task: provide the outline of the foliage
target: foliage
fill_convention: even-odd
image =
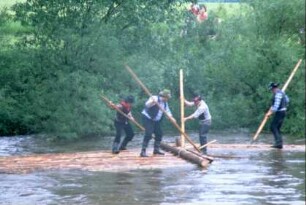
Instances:
[[[156,1],[136,0],[131,1],[115,0],[79,0],[75,1],[57,0],[28,0],[13,5],[11,12],[3,10],[0,16],[0,29],[5,28],[5,33],[1,35],[0,41],[3,46],[0,50],[0,72],[2,79],[0,89],[0,135],[6,135],[32,133],[47,133],[53,136],[71,139],[88,135],[109,133],[113,130],[112,123],[114,111],[105,106],[99,98],[101,92],[116,103],[125,95],[130,94],[135,95],[134,115],[140,122],[140,113],[147,96],[124,69],[124,63],[129,65],[150,90],[154,94],[165,87],[170,88],[173,94],[170,104],[175,117],[179,116],[178,101],[179,97],[178,78],[179,69],[184,69],[185,89],[185,96],[190,99],[196,91],[204,96],[210,108],[213,119],[213,129],[226,129],[246,127],[254,130],[258,125],[270,103],[271,93],[267,92],[267,85],[270,81],[285,82],[297,60],[304,57],[305,40],[304,36],[305,14],[303,0],[245,1],[228,9],[225,3],[213,6],[208,5],[209,19],[200,24],[195,21],[194,16],[187,11],[189,4],[182,0],[171,1],[167,0]],[[300,68],[287,90],[291,100],[289,112],[283,130],[288,133],[298,136],[303,136],[305,128],[305,112],[304,108],[305,98],[305,70]],[[196,122],[186,126],[191,129],[196,129]],[[172,126],[166,124],[168,130]]]

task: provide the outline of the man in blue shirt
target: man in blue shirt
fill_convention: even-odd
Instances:
[[[272,105],[269,111],[266,115],[268,117],[273,114],[274,114],[274,116],[270,126],[270,128],[274,136],[275,143],[271,147],[279,149],[283,149],[283,142],[280,130],[284,120],[286,113],[287,107],[289,102],[289,98],[288,97],[283,91],[278,88],[279,84],[277,83],[270,83],[269,88],[273,93],[272,104]]]

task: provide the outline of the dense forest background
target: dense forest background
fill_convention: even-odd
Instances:
[[[47,0],[26,0],[22,1],[12,1],[11,5],[1,3],[0,22],[0,135],[44,134],[48,136],[72,139],[87,136],[113,133],[112,123],[114,111],[109,109],[100,99],[100,92],[115,102],[129,93],[137,97],[133,112],[136,119],[140,120],[140,113],[147,96],[123,67],[127,63],[154,94],[164,88],[170,89],[174,95],[169,103],[174,115],[179,122],[179,70],[183,69],[184,74],[185,96],[189,100],[194,92],[202,94],[210,108],[213,119],[213,130],[222,130],[246,128],[252,133],[256,130],[269,106],[272,95],[267,88],[270,81],[284,83],[299,59],[305,59],[305,0],[242,0],[238,3],[207,3],[209,18],[202,23],[198,23],[195,18],[188,10],[191,2],[182,0],[161,0],[157,1],[137,0]],[[287,93],[291,100],[287,117],[283,127],[284,132],[298,138],[305,137],[305,60],[302,64],[288,88]],[[197,122],[187,124],[187,129],[196,129]],[[174,130],[170,123],[165,123],[166,129]],[[194,109],[187,109],[186,114],[192,113]]]

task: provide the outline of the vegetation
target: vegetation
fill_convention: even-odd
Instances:
[[[51,136],[71,139],[91,135],[110,133],[112,128],[113,111],[103,104],[99,96],[101,92],[115,102],[128,93],[136,97],[134,114],[140,121],[140,113],[147,96],[124,69],[124,64],[128,64],[152,92],[156,93],[161,89],[166,87],[172,90],[173,94],[171,105],[174,116],[179,117],[179,94],[178,79],[179,69],[183,69],[185,77],[185,94],[188,99],[197,91],[205,97],[213,117],[213,129],[218,130],[223,129],[246,128],[255,131],[270,103],[271,93],[266,89],[269,81],[285,82],[298,59],[305,59],[305,2],[301,0],[247,0],[234,6],[227,4],[208,4],[209,19],[199,24],[187,9],[190,2],[182,0],[162,0],[158,1],[136,0],[131,1],[111,0],[100,1],[96,0],[79,0],[75,1],[57,0],[27,0],[15,3],[10,9],[1,9],[0,18],[0,43],[0,73],[2,80],[0,84],[0,135],[10,135],[36,133],[45,133]],[[305,70],[304,61],[287,90],[291,100],[290,107],[283,131],[297,137],[304,137],[305,125]],[[190,129],[195,129],[196,123],[188,125]],[[167,124],[167,128],[171,129],[171,125]]]

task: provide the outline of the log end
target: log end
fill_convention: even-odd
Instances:
[[[208,166],[211,162],[212,161],[202,160],[200,164],[200,166],[204,168],[207,167],[208,167]]]

